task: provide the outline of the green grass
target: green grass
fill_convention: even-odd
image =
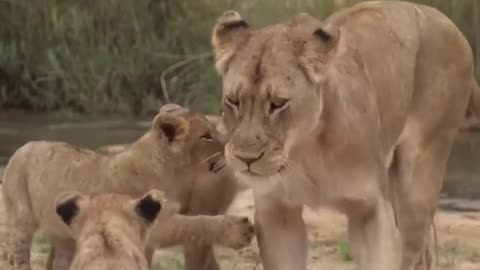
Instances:
[[[58,110],[68,113],[94,114],[117,113],[128,115],[139,115],[158,110],[159,103],[165,102],[160,81],[161,75],[167,68],[180,61],[198,56],[211,51],[210,40],[211,29],[216,19],[225,9],[237,9],[254,26],[261,26],[282,20],[294,14],[306,11],[320,18],[327,16],[335,7],[335,0],[287,0],[283,1],[269,0],[166,0],[162,1],[144,0],[129,1],[99,0],[0,0],[0,101],[0,109],[19,108],[35,111],[51,111]],[[203,111],[214,113],[220,110],[220,81],[213,67],[212,57],[202,57],[174,70],[165,77],[165,83],[172,101]],[[473,0],[456,1],[448,0],[417,0],[435,6],[450,15],[472,42],[475,38],[473,20]]]
[[[476,263],[480,262],[480,254],[478,250],[475,250],[471,247],[464,244],[459,241],[449,241],[440,247],[439,253],[440,257],[440,264],[443,266],[447,266],[451,268],[457,264],[457,262],[463,261],[467,261],[471,262]]]
[[[50,243],[49,245],[48,239],[40,235],[35,235],[32,245],[32,252],[37,253],[44,254],[48,254],[50,247]]]
[[[348,261],[352,261],[353,259],[351,253],[351,247],[348,241],[343,241],[338,244],[338,252],[343,260]]]
[[[158,262],[151,266],[150,270],[179,270],[184,269],[183,262],[175,258],[170,258],[172,259],[163,260],[160,262]]]

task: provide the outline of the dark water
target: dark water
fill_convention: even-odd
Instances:
[[[31,140],[53,140],[64,141],[78,145],[82,147],[93,148],[104,145],[123,143],[129,143],[140,137],[149,127],[149,121],[136,121],[120,119],[101,119],[97,117],[93,120],[88,119],[63,121],[59,119],[52,120],[51,117],[37,116],[8,115],[2,114],[0,118],[0,170],[7,163],[10,156],[18,147]],[[461,132],[458,137],[457,142],[451,154],[448,166],[448,173],[444,187],[444,192],[448,197],[480,198],[480,132]]]
[[[141,136],[149,127],[150,123],[147,121],[138,121],[119,119],[99,119],[97,116],[95,119],[69,120],[64,121],[59,119],[52,120],[47,117],[41,116],[9,116],[8,118],[0,115],[0,166],[5,165],[13,152],[19,147],[29,141],[36,140],[44,140],[63,141],[75,144],[82,147],[93,148],[104,145],[124,143],[132,142]]]

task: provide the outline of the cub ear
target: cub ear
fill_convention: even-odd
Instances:
[[[166,200],[163,192],[155,189],[148,192],[140,198],[135,201],[135,213],[149,224],[153,223],[157,218],[162,208],[162,204],[166,202]]]
[[[250,33],[248,23],[244,20],[242,18],[238,12],[231,10],[225,12],[219,17],[215,26],[214,27],[211,40],[215,53],[216,66],[217,70],[220,74],[225,74],[228,68],[228,63],[233,56],[240,45],[248,39]]]
[[[164,113],[181,114],[185,114],[189,112],[189,109],[173,103],[169,103],[162,105],[160,108],[160,113]]]
[[[68,192],[60,195],[56,200],[55,204],[56,208],[56,212],[62,220],[66,225],[71,225],[74,220],[78,215],[83,204],[88,201],[88,197],[76,192]]]
[[[154,118],[152,126],[153,130],[157,132],[163,137],[165,138],[168,144],[172,144],[184,141],[188,132],[189,125],[187,121],[182,116],[170,113],[161,112]]]
[[[319,45],[322,50],[327,52],[332,49],[333,45],[334,46],[338,39],[339,33],[339,29],[330,25],[325,25],[314,30],[312,34],[320,43]]]
[[[205,116],[210,123],[214,126],[219,136],[219,140],[222,144],[226,144],[226,143],[228,140],[228,133],[224,122],[223,115],[223,113],[221,116],[213,115],[205,115]]]

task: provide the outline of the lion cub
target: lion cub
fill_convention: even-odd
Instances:
[[[76,252],[70,270],[111,270],[115,269],[134,270],[148,270],[148,263],[144,254],[151,228],[156,221],[165,200],[162,191],[153,190],[136,199],[126,195],[116,194],[104,194],[97,196],[89,197],[76,192],[70,192],[60,195],[56,201],[56,212],[64,223],[69,227],[76,244]]]
[[[219,268],[212,253],[214,244],[235,248],[240,248],[249,244],[254,234],[251,223],[243,217],[222,215],[230,204],[237,191],[237,183],[228,169],[222,169],[225,164],[223,157],[223,147],[217,127],[202,114],[190,112],[182,107],[172,104],[163,106],[153,120],[149,131],[125,149],[111,154],[102,153],[61,142],[38,141],[27,143],[16,151],[7,164],[4,176],[2,192],[8,221],[9,247],[8,261],[14,270],[30,270],[30,250],[33,236],[36,231],[41,231],[50,241],[53,246],[47,269],[62,270],[69,268],[75,249],[73,240],[70,236],[68,229],[55,212],[54,199],[65,192],[76,191],[89,196],[105,193],[118,193],[136,197],[152,189],[162,190],[169,201],[179,203],[179,213],[155,225],[152,231],[146,254],[149,260],[153,254],[154,249],[174,245],[183,245],[187,268],[214,270]],[[172,203],[166,203],[164,210],[172,209]]]

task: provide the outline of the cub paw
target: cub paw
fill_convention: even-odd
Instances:
[[[254,228],[252,224],[247,217],[230,216],[226,215],[228,216],[224,216],[223,225],[223,232],[219,240],[219,244],[228,247],[235,249],[239,249],[248,246],[255,234]]]

